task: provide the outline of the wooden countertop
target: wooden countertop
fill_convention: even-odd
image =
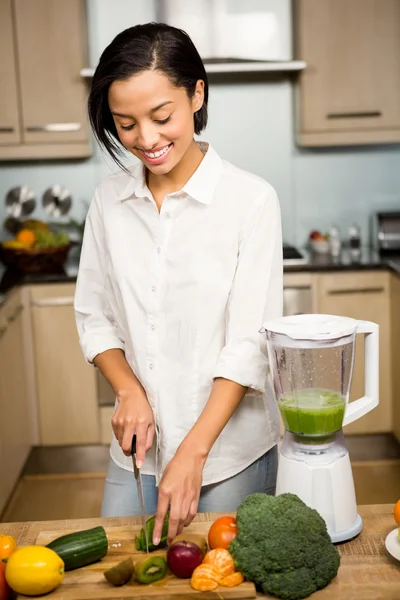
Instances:
[[[395,561],[385,550],[385,539],[388,533],[396,527],[393,517],[393,505],[368,505],[359,507],[359,512],[363,519],[364,529],[356,539],[338,546],[341,556],[341,564],[338,575],[326,588],[308,597],[315,600],[400,600],[400,562]],[[47,532],[73,531],[93,527],[101,524],[106,529],[133,527],[140,530],[140,519],[128,517],[122,518],[86,519],[32,522],[0,523],[0,533],[12,535],[20,546],[36,543],[37,539],[45,541]],[[205,533],[205,529],[220,515],[215,513],[199,513],[189,529]],[[267,598],[259,593],[258,598]],[[220,593],[219,598],[225,597]],[[52,594],[46,596],[50,599]]]

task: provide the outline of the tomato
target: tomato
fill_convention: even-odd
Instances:
[[[0,534],[0,561],[4,559],[8,559],[11,555],[17,548],[17,544],[14,538],[10,536]]]
[[[6,581],[5,576],[6,562],[4,562],[0,560],[0,600],[6,600],[11,597],[11,591]]]
[[[212,525],[208,534],[208,542],[211,549],[220,548],[228,549],[229,546],[232,541],[237,535],[237,522],[235,518],[230,516],[225,516],[217,519]]]
[[[400,526],[400,500],[398,500],[395,505],[394,508],[394,518],[396,523]]]

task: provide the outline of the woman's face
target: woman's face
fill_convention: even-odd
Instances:
[[[159,175],[167,174],[178,165],[193,141],[194,129],[194,113],[201,108],[204,98],[204,81],[198,80],[193,98],[189,99],[185,88],[175,87],[163,72],[156,70],[147,70],[139,73],[126,80],[115,80],[109,88],[108,101],[119,138],[124,147],[141,160],[152,173]]]

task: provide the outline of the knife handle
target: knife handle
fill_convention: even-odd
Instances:
[[[134,455],[136,455],[136,434],[134,434],[132,440],[131,453],[132,457]]]

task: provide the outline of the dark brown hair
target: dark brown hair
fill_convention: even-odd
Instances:
[[[189,99],[193,97],[198,79],[204,81],[204,104],[194,115],[194,130],[197,135],[204,129],[207,123],[208,80],[204,65],[196,48],[187,33],[180,29],[161,23],[154,22],[128,28],[116,36],[103,52],[93,77],[88,103],[89,118],[95,137],[119,166],[123,167],[119,158],[123,149],[108,104],[108,93],[110,85],[116,80],[124,80],[142,71],[156,69],[162,71],[176,87],[185,87]]]

